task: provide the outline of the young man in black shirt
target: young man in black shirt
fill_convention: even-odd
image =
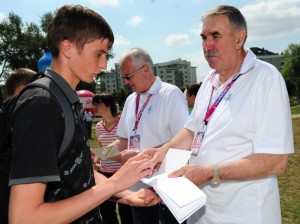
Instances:
[[[106,56],[114,41],[114,37],[111,28],[101,16],[92,10],[81,6],[65,5],[59,9],[49,26],[47,36],[47,43],[52,55],[52,63],[50,69],[46,70],[45,75],[52,79],[64,92],[67,98],[73,107],[73,114],[63,114],[59,104],[50,93],[39,88],[24,92],[20,100],[29,99],[15,115],[14,122],[13,142],[11,168],[9,183],[11,187],[9,214],[10,223],[101,223],[99,211],[97,206],[113,196],[118,202],[141,206],[149,206],[157,203],[161,200],[149,189],[143,189],[136,193],[131,192],[126,189],[151,173],[153,166],[149,159],[144,156],[138,156],[129,160],[122,168],[109,179],[94,171],[92,166],[90,149],[82,118],[82,107],[75,90],[79,81],[90,82],[99,74],[101,69],[106,69],[107,63]],[[64,134],[64,118],[73,115],[76,122],[73,141],[61,160],[57,158],[58,150]]]

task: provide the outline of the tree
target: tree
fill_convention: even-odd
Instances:
[[[49,25],[55,14],[57,10],[53,12],[48,12],[44,13],[41,17],[41,23],[40,27],[33,23],[31,23],[24,25],[21,18],[17,15],[10,11],[8,18],[0,22],[0,69],[2,66],[2,71],[0,71],[0,81],[6,79],[10,71],[18,68],[25,67],[37,71],[37,63],[40,58],[43,54],[46,46],[46,35]],[[95,92],[96,88],[96,83],[86,84],[80,83],[77,88],[78,90],[82,89],[86,89]],[[111,48],[107,55],[107,61],[115,56]]]
[[[120,107],[121,110],[124,106],[124,102],[125,104],[126,99],[130,94],[131,93],[127,93],[123,88],[118,89],[115,93],[114,91],[113,95]]]
[[[54,16],[56,14],[57,10],[53,13],[51,12],[47,12],[42,15],[41,20],[41,28],[44,33],[47,33],[48,29],[48,27]]]
[[[81,90],[86,90],[90,91],[94,93],[96,93],[96,82],[94,81],[91,83],[87,83],[80,81],[76,88],[76,91]]]
[[[10,11],[8,18],[3,20],[0,24],[0,67],[2,67],[2,71],[0,73],[0,79],[4,79],[3,74],[9,73],[8,71],[23,67],[29,68],[33,70],[37,70],[37,63],[39,59],[43,54],[43,50],[42,46],[44,42],[45,37],[38,26],[33,23],[31,23],[24,25],[21,18],[17,15]]]
[[[290,98],[296,97],[300,98],[300,44],[290,44],[287,49],[283,52],[282,58],[284,62],[281,72],[286,82],[286,83]]]

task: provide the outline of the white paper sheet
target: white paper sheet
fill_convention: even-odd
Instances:
[[[187,164],[191,154],[191,151],[182,150],[170,148],[161,166],[156,174],[149,178],[143,178],[141,181],[153,187],[166,205],[172,213],[179,223],[181,223],[195,212],[200,208],[206,203],[206,195],[196,186],[190,181],[184,177],[168,178],[168,174],[183,166]]]

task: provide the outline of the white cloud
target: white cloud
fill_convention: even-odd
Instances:
[[[127,25],[134,26],[136,26],[142,23],[143,21],[143,17],[137,16],[135,16],[131,18],[127,21]]]
[[[283,36],[289,35],[300,31],[299,21],[300,21],[300,0],[284,0],[286,1],[278,0],[268,0],[266,1],[260,1],[256,3],[247,5],[241,9],[242,12],[246,19],[248,25],[249,39],[253,40],[258,39],[268,39]]]
[[[165,42],[167,46],[180,45],[185,45],[189,43],[189,36],[186,34],[171,34],[173,35],[169,35],[165,40]]]
[[[4,19],[5,19],[6,16],[2,13],[0,11],[0,22]]]
[[[205,58],[204,57],[203,52],[204,51],[200,50],[194,53],[185,55],[182,58],[186,60],[191,62],[191,65],[197,67],[197,80],[198,82],[203,81],[203,80],[207,75],[210,70],[211,70]]]
[[[114,45],[114,47],[119,46],[130,45],[130,42],[127,40],[122,36],[116,36],[115,39],[113,47]]]
[[[91,5],[96,6],[118,6],[119,4],[119,0],[87,0]]]

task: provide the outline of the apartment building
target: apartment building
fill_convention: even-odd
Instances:
[[[154,71],[155,75],[160,77],[163,81],[177,86],[180,88],[185,88],[186,85],[191,85],[189,84],[197,83],[196,72],[196,67],[192,66],[191,67],[191,62],[184,60],[180,59],[173,60],[168,62],[160,63],[158,63],[154,65]]]
[[[197,67],[191,66],[191,62],[185,60],[178,59],[167,62],[154,64],[154,72],[155,76],[159,76],[163,81],[177,86],[180,88],[185,88],[185,86],[190,84],[197,83],[196,68]],[[120,67],[117,62],[114,69],[105,73],[101,74],[97,84],[97,92],[105,92],[112,93],[122,88],[129,92],[131,91],[130,87],[124,85],[122,78],[121,79]]]
[[[271,52],[263,48],[253,47],[249,49],[251,49],[258,59],[265,61],[273,65],[280,71],[283,63],[281,59],[281,55],[280,54]]]

